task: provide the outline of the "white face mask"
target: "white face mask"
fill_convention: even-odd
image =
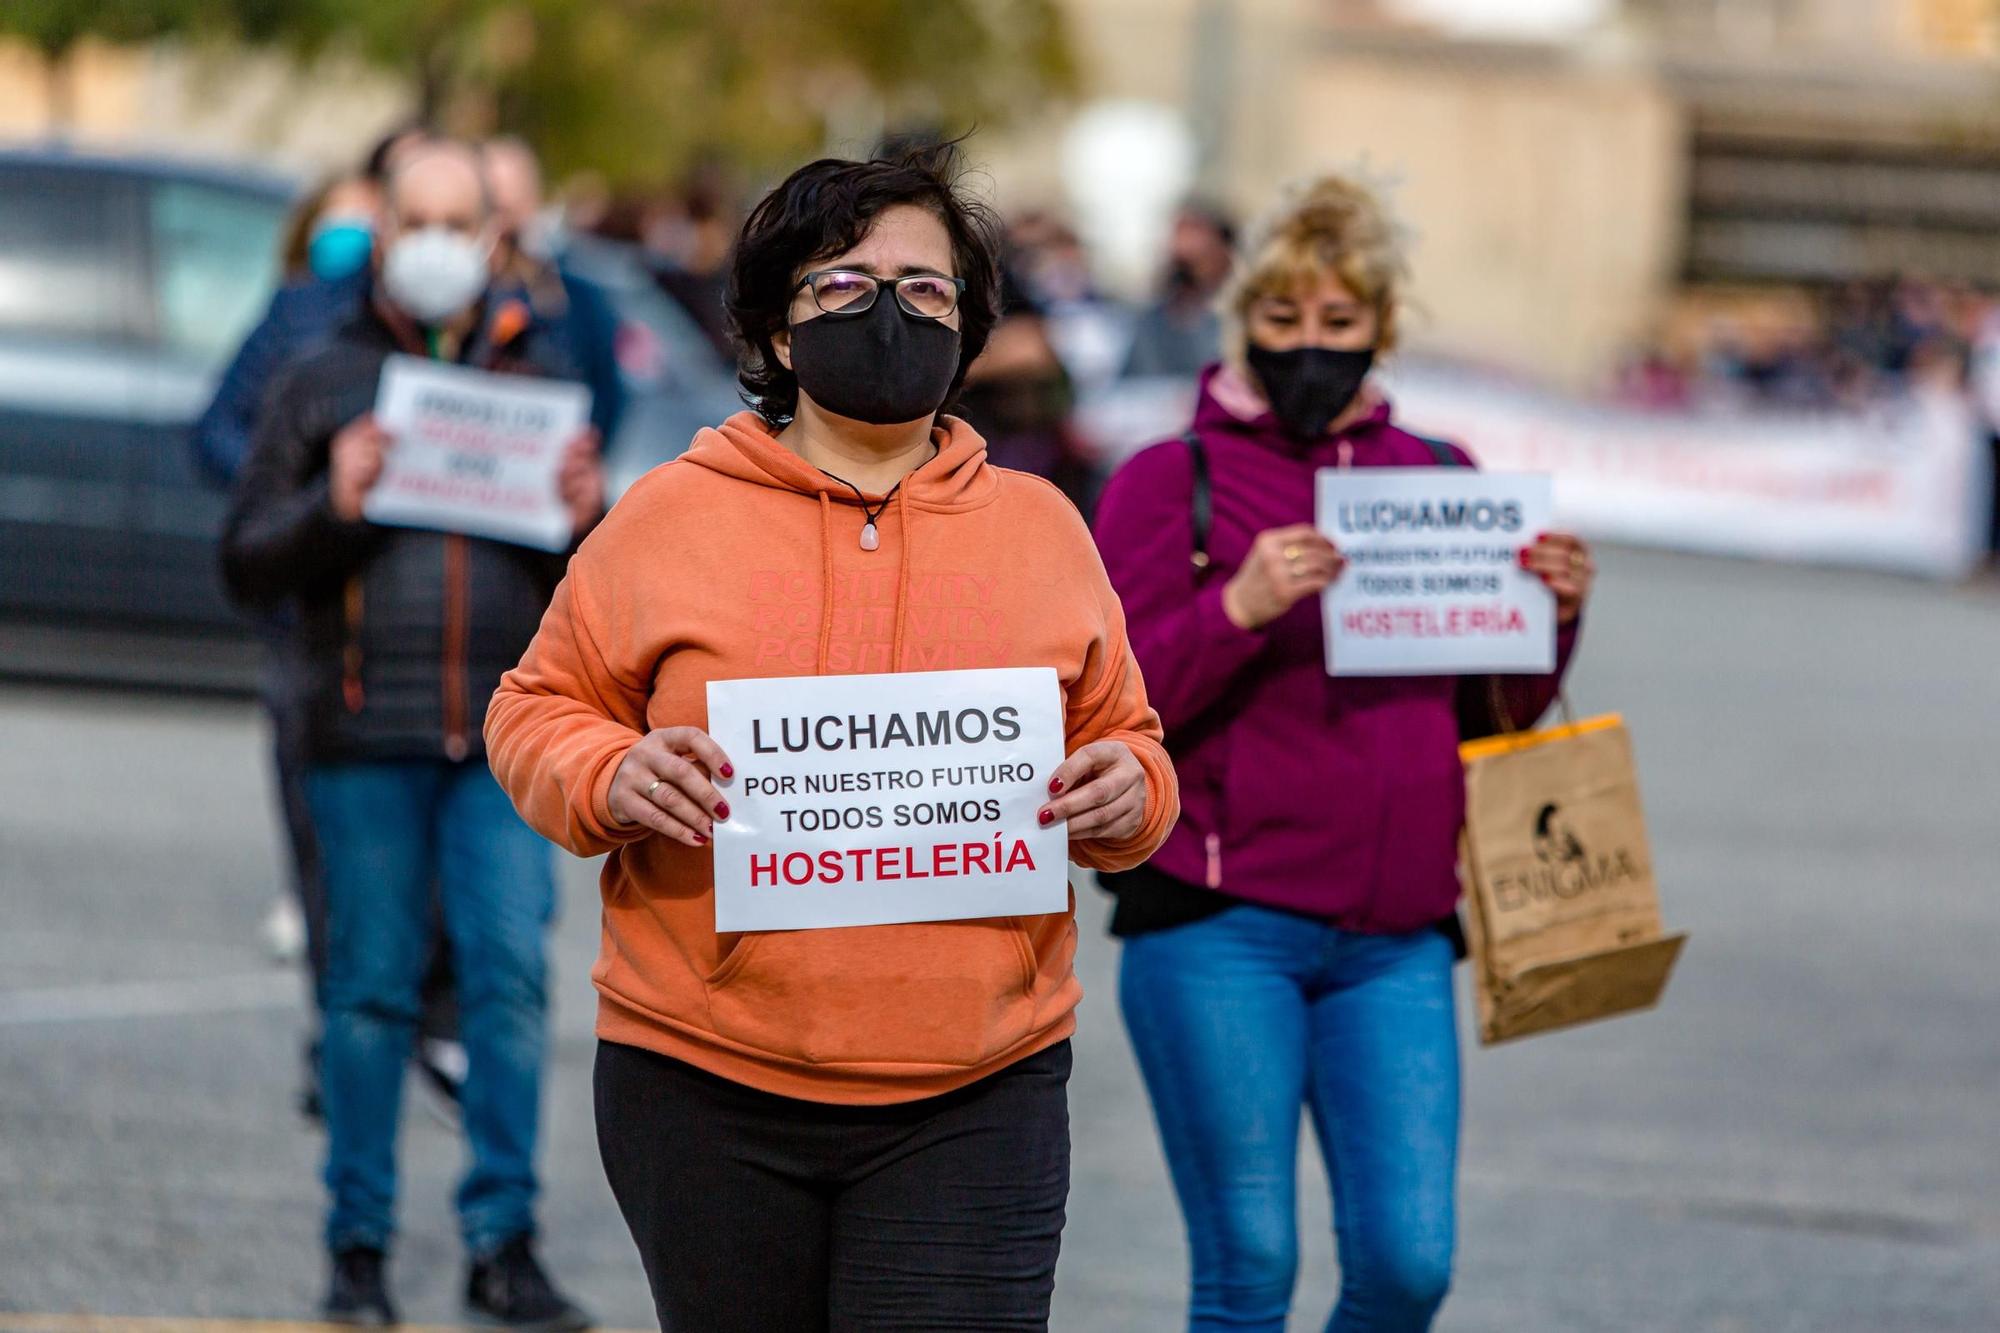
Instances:
[[[401,235],[385,254],[381,277],[388,297],[401,309],[422,324],[436,324],[470,308],[484,292],[489,280],[489,243],[440,225]]]

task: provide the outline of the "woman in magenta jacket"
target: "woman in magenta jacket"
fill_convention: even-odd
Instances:
[[[1464,451],[1402,431],[1366,376],[1377,357],[1393,348],[1405,265],[1399,230],[1366,187],[1332,176],[1293,192],[1250,240],[1223,300],[1224,362],[1204,373],[1191,435],[1140,452],[1112,479],[1101,501],[1096,534],[1181,779],[1183,814],[1166,844],[1145,867],[1107,880],[1118,895],[1112,930],[1124,938],[1120,1004],[1154,1107],[1193,1251],[1190,1330],[1284,1329],[1296,1270],[1295,1167],[1301,1113],[1310,1111],[1334,1195],[1342,1287],[1329,1331],[1427,1329],[1448,1287],[1453,1246],[1459,1090],[1452,980],[1457,835],[1464,809],[1459,737],[1530,724],[1550,705],[1573,651],[1594,568],[1585,544],[1568,534],[1542,534],[1521,556],[1557,596],[1558,668],[1549,677],[1330,677],[1325,670],[1319,593],[1342,572],[1343,555],[1312,527],[1314,472],[1325,467],[1472,466]]]

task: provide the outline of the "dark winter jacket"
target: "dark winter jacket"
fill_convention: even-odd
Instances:
[[[309,760],[464,758],[481,753],[485,706],[503,673],[518,663],[566,566],[567,556],[475,537],[341,520],[331,509],[328,467],[331,441],[340,429],[373,408],[383,362],[395,351],[423,355],[422,337],[407,322],[367,302],[321,348],[285,369],[274,385],[260,419],[224,535],[224,576],[234,597],[255,607],[295,598],[300,610]],[[565,357],[516,296],[491,301],[492,314],[461,360],[496,372],[575,378]]]
[[[332,281],[313,278],[281,287],[273,296],[266,314],[247,336],[221,378],[212,401],[191,429],[191,440],[200,474],[220,489],[233,485],[248,456],[259,412],[274,380],[285,367],[321,344],[356,315],[365,299],[369,283],[365,272]]]

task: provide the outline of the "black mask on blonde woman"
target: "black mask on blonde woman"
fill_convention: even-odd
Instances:
[[[1347,350],[1312,347],[1276,351],[1252,345],[1247,352],[1248,365],[1258,379],[1277,419],[1289,434],[1306,441],[1318,439],[1354,399],[1373,364],[1375,349]]]
[[[886,286],[871,306],[860,314],[825,313],[791,328],[792,367],[801,390],[827,412],[878,426],[929,418],[941,407],[959,366],[960,333],[940,321],[906,314]]]

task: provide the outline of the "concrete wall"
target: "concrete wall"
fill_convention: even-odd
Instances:
[[[1374,52],[1334,52],[1302,72],[1292,95],[1294,133],[1287,166],[1298,173],[1360,161],[1401,183],[1392,196],[1419,238],[1414,252],[1416,316],[1409,324],[1412,345],[1531,371],[1564,384],[1585,386],[1601,380],[1631,343],[1647,334],[1664,311],[1678,265],[1684,192],[1684,134],[1679,110],[1664,90],[1633,70],[1600,70],[1558,59],[1478,60]]]
[[[1407,325],[1411,346],[1493,362],[1573,386],[1599,384],[1630,342],[1647,334],[1662,316],[1677,269],[1684,202],[1684,130],[1676,101],[1642,68],[1543,48],[1469,46],[1405,34],[1340,31],[1306,0],[1244,0],[1221,30],[1203,22],[1199,0],[1072,0],[1069,13],[1090,98],[1140,98],[1180,108],[1220,147],[1207,186],[1245,216],[1264,209],[1281,183],[1318,171],[1365,163],[1371,174],[1401,179],[1395,202],[1420,237],[1414,256],[1418,305]],[[1060,116],[980,144],[1004,204],[1060,202]]]

